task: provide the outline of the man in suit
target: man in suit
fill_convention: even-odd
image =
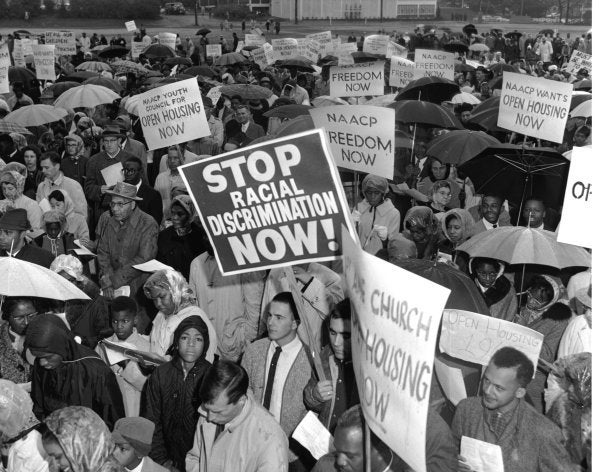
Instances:
[[[147,174],[147,151],[145,145],[141,142],[129,136],[129,133],[131,129],[131,121],[129,117],[124,115],[120,115],[114,120],[114,125],[118,126],[122,134],[125,136],[120,145],[123,150],[134,156],[139,158],[142,163],[143,172],[142,179],[146,184],[148,183]]]
[[[37,264],[48,269],[55,258],[51,253],[38,247],[34,244],[25,244],[25,237],[26,233],[31,227],[25,209],[9,209],[0,219],[0,257],[5,256],[11,256],[18,259]]]
[[[23,154],[17,149],[13,140],[9,133],[0,134],[0,158],[7,164],[11,162],[17,162],[25,164]]]
[[[537,196],[530,196],[525,200],[521,214],[521,218],[520,225],[538,229],[542,229],[555,232],[559,217],[554,210],[548,211],[542,198]]]
[[[469,211],[476,222],[473,230],[473,234],[477,234],[487,230],[493,229],[502,226],[511,226],[509,213],[503,210],[504,198],[498,195],[489,193],[483,196],[480,206],[470,208]]]
[[[251,112],[248,106],[244,104],[239,104],[234,113],[235,120],[228,121],[225,127],[225,141],[224,150],[229,151],[246,146],[252,141],[265,135],[265,133],[262,127],[250,121],[251,116]]]
[[[123,165],[124,182],[137,186],[137,196],[143,199],[138,204],[138,208],[144,212],[150,215],[156,220],[158,225],[160,225],[163,217],[162,200],[160,193],[142,181],[143,165],[139,158],[133,156],[128,158]]]
[[[312,466],[310,458],[304,449],[290,437],[293,432],[307,412],[303,400],[303,390],[311,376],[311,367],[305,345],[299,339],[297,331],[300,320],[291,292],[281,292],[272,299],[267,310],[267,323],[268,337],[254,342],[247,348],[242,360],[242,366],[248,372],[250,388],[256,400],[272,413],[290,440],[290,471],[307,470]]]

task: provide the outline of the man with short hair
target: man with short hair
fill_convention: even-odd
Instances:
[[[511,226],[510,222],[510,218],[507,212],[503,210],[504,198],[495,194],[488,193],[483,196],[481,201],[480,206],[470,208],[469,211],[476,222],[473,229],[473,234],[477,234],[487,230],[494,229],[501,226]]]
[[[202,381],[198,394],[201,403],[200,418],[197,425],[193,446],[186,456],[186,472],[228,472],[233,471],[256,472],[286,472],[288,468],[287,451],[288,443],[286,435],[272,415],[262,407],[252,395],[248,396],[249,377],[245,370],[233,361],[217,360],[207,371]]]
[[[471,117],[471,113],[473,109],[473,105],[466,103],[461,103],[455,107],[455,113],[460,122],[464,125],[469,121]]]
[[[542,198],[535,196],[530,196],[524,201],[521,217],[521,225],[532,228],[550,230],[548,231],[553,231],[556,229],[545,223],[546,214],[546,207]]]
[[[23,153],[17,149],[16,145],[11,137],[9,133],[0,133],[0,158],[7,164],[13,162],[18,162],[25,165]]]
[[[36,194],[36,201],[40,202],[44,199],[48,199],[49,195],[55,190],[61,190],[67,193],[73,202],[75,212],[86,218],[88,214],[87,207],[87,203],[83,189],[79,183],[75,180],[65,176],[61,169],[61,158],[58,153],[52,151],[41,154],[40,163],[41,170],[45,178],[38,186]]]
[[[137,196],[141,198],[137,205],[139,209],[153,217],[159,226],[161,224],[163,217],[162,202],[162,198],[159,192],[142,181],[143,167],[142,163],[139,158],[133,156],[128,158],[123,165],[124,182],[136,186],[137,190]]]
[[[482,397],[470,397],[462,400],[457,406],[452,425],[455,441],[460,442],[464,436],[501,446],[504,470],[514,472],[563,472],[575,469],[564,446],[561,432],[558,426],[550,420],[536,411],[525,399],[526,389],[533,376],[534,366],[531,360],[519,350],[511,347],[503,347],[494,353],[484,373],[481,386]],[[473,470],[467,463],[466,458],[459,456],[460,470],[465,471]]]
[[[303,399],[303,390],[311,376],[311,366],[305,345],[301,341],[297,334],[300,318],[291,292],[280,292],[272,299],[267,308],[267,327],[268,337],[254,342],[246,349],[241,364],[247,371],[250,381],[250,389],[257,400],[261,401],[264,407],[269,410],[281,426],[289,438],[307,412]],[[306,451],[291,439],[289,459],[291,470],[304,470],[303,466],[311,461],[308,457],[298,458]]]
[[[18,259],[37,264],[44,267],[49,268],[54,258],[51,253],[38,247],[34,244],[26,244],[25,239],[26,233],[31,227],[25,209],[9,209],[0,219],[0,257],[5,256],[10,256]]]
[[[241,104],[236,107],[234,115],[235,119],[228,121],[225,127],[225,139],[224,150],[228,151],[247,146],[253,140],[263,136],[265,133],[262,127],[256,124],[251,121],[251,111],[247,105]]]
[[[308,408],[318,413],[320,421],[333,433],[340,415],[350,407],[359,403],[358,389],[352,363],[351,340],[351,316],[350,303],[348,299],[344,299],[333,308],[328,320],[329,344],[321,350],[321,359],[325,372],[326,379],[318,380],[313,369],[310,381],[304,389],[304,401]]]
[[[152,217],[139,209],[135,203],[142,199],[136,195],[136,186],[123,182],[118,182],[112,190],[107,188],[106,192],[110,197],[110,212],[106,212],[101,215],[96,231],[98,238],[97,258],[100,269],[100,284],[105,296],[112,299],[115,290],[123,286],[129,286],[132,298],[137,293],[149,275],[135,269],[132,265],[144,263],[155,258],[157,253],[158,224]]]

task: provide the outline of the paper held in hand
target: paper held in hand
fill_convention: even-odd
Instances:
[[[143,359],[144,363],[157,366],[162,364],[150,353],[142,351],[136,350],[135,347],[128,343],[124,342],[112,342],[105,339],[100,342],[104,345],[107,357],[110,364],[113,365],[124,360],[133,360],[137,362],[141,359]]]
[[[465,436],[462,436],[460,454],[465,458],[467,463],[473,471],[484,472],[504,472],[502,453],[500,446],[489,443]]]
[[[299,424],[291,436],[307,449],[313,456],[317,460],[332,450],[333,437],[312,411],[309,411]]]

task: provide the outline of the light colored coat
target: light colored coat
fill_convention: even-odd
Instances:
[[[379,250],[383,248],[383,243],[373,230],[374,225],[385,226],[388,230],[388,238],[400,231],[400,213],[394,206],[390,200],[386,199],[383,203],[377,206],[374,211],[370,211],[371,205],[365,200],[358,203],[356,208],[361,215],[358,224],[358,231],[361,247],[367,252],[371,254],[376,254]]]

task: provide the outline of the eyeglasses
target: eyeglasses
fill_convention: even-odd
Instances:
[[[121,209],[133,202],[129,201],[131,202],[124,202],[126,203],[120,202],[110,202],[109,204],[110,208],[117,208]]]
[[[128,168],[125,168],[121,169],[121,172],[125,174],[130,174],[140,171],[137,169]]]
[[[13,320],[15,320],[17,322],[21,323],[25,321],[29,321],[38,315],[38,312],[33,312],[31,313],[18,316],[12,316]]]

